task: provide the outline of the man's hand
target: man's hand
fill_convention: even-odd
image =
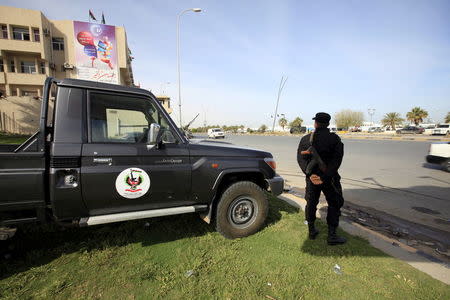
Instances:
[[[323,182],[320,177],[321,176],[315,175],[317,174],[312,174],[310,177],[311,182],[315,185],[319,185],[323,184]]]

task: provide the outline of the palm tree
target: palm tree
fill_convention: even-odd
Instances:
[[[386,126],[390,126],[393,130],[395,130],[395,126],[401,124],[404,120],[405,119],[401,118],[399,113],[394,112],[390,112],[385,114],[383,119],[381,120],[382,124]]]
[[[450,123],[450,112],[448,112],[445,118],[445,123]]]
[[[284,118],[280,118],[279,120],[279,124],[282,128],[284,132],[284,127],[286,126],[288,122],[286,118],[282,117]]]
[[[419,107],[414,107],[411,111],[406,114],[407,120],[408,120],[414,123],[416,126],[420,123],[424,121],[422,120],[428,116],[428,112],[424,110]]]
[[[296,127],[301,127],[301,126],[303,122],[303,121],[300,117],[296,117],[293,121],[289,123],[289,125],[291,128]]]

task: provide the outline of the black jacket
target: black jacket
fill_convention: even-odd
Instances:
[[[334,133],[330,133],[329,128],[319,128],[315,130],[313,141],[313,145],[324,162],[326,164],[327,168],[325,173],[321,172],[318,168],[312,172],[319,175],[323,181],[327,181],[339,174],[338,170],[342,162],[344,151],[344,147],[339,136]],[[309,134],[302,137],[299,144],[297,154],[297,160],[300,167],[308,177],[312,174],[306,174],[306,167],[310,160],[310,155],[301,155],[300,152],[308,149],[310,145],[310,134]]]

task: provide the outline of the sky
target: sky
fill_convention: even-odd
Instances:
[[[300,116],[308,125],[316,112],[325,111],[332,115],[345,108],[364,112],[366,121],[370,120],[368,109],[375,108],[374,121],[379,121],[387,112],[397,112],[404,116],[413,106],[419,106],[428,111],[431,122],[442,122],[450,107],[450,1],[428,0],[364,1],[360,0],[326,1],[275,1],[271,0],[251,1],[186,0],[180,1],[155,0],[151,1],[42,1],[0,0],[0,4],[40,10],[50,19],[87,21],[90,8],[99,19],[104,11],[106,24],[126,27],[129,46],[135,58],[132,64],[135,82],[159,95],[162,90],[172,98],[173,118],[178,120],[178,95],[176,45],[176,22],[178,13],[186,9],[198,7],[203,9],[201,13],[188,12],[181,17],[181,83],[183,124],[201,113],[192,127],[200,126],[204,123],[225,125],[242,124],[251,127],[272,124],[279,84],[282,76],[289,77],[280,97],[278,112],[290,120]]]

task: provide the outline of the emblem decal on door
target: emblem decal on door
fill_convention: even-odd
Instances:
[[[150,187],[150,179],[147,173],[143,170],[139,168],[129,168],[122,171],[118,176],[115,183],[116,189],[119,194],[123,197],[130,199],[135,199],[140,197],[146,194]]]

